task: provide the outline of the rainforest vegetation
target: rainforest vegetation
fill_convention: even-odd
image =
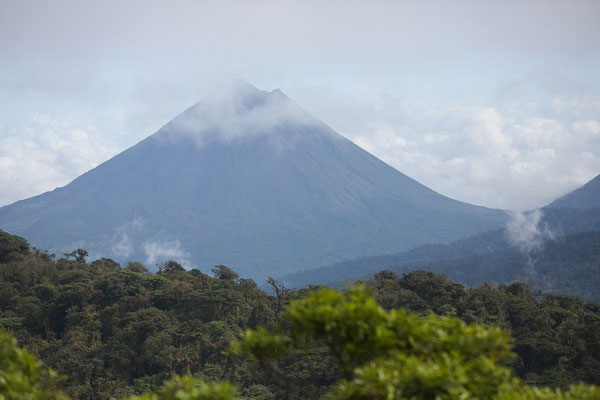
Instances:
[[[572,296],[542,293],[523,283],[500,285],[483,284],[473,289],[450,281],[446,276],[419,270],[399,276],[387,269],[376,274],[374,278],[342,291],[313,286],[293,291],[271,278],[272,296],[259,289],[254,281],[240,278],[231,268],[220,265],[210,271],[186,270],[173,260],[160,265],[155,274],[136,261],[123,266],[105,257],[88,263],[85,250],[79,249],[61,258],[30,247],[24,239],[0,231],[0,398],[146,399],[319,398],[326,395],[340,399],[432,399],[477,398],[518,399],[597,399],[600,380],[600,306]]]

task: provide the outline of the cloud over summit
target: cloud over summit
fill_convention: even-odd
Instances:
[[[207,143],[214,141],[228,142],[246,139],[262,135],[277,136],[287,133],[286,126],[292,124],[308,125],[321,123],[300,107],[280,90],[276,89],[270,92],[261,90],[244,81],[234,81],[222,85],[211,92],[208,96],[179,115],[163,128],[159,134],[163,133],[171,140],[176,141],[186,138],[191,139],[200,147]],[[288,137],[290,141],[294,137]]]

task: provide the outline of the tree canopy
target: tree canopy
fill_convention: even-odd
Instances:
[[[382,271],[358,288],[346,291],[334,291],[315,286],[293,291],[273,278],[269,283],[279,296],[271,296],[260,290],[254,281],[240,278],[230,267],[216,266],[216,277],[196,269],[188,270],[171,261],[156,275],[135,261],[123,268],[108,257],[91,261],[62,258],[29,247],[26,241],[6,234],[10,256],[0,263],[0,326],[17,339],[20,346],[39,361],[38,368],[54,370],[65,377],[60,383],[64,393],[74,399],[123,399],[132,396],[158,396],[165,399],[173,393],[204,393],[208,391],[251,399],[300,399],[344,395],[354,398],[379,396],[384,388],[431,384],[456,391],[477,391],[476,382],[465,381],[465,376],[487,381],[486,390],[513,384],[516,376],[523,382],[516,385],[520,398],[559,398],[579,382],[600,385],[600,306],[572,296],[540,293],[524,283],[469,288],[451,281],[445,276],[425,271],[413,271],[400,277],[390,271]],[[43,378],[30,386],[50,391],[53,381]],[[498,399],[512,399],[506,392],[498,388]],[[240,339],[236,354],[229,351],[231,343]],[[588,391],[597,389],[584,386],[573,390]],[[396,388],[389,396],[400,396]]]
[[[449,399],[599,399],[600,391],[597,387],[581,385],[571,387],[565,391],[523,385],[504,364],[512,355],[510,349],[511,339],[499,328],[466,323],[455,317],[430,315],[421,317],[401,309],[385,311],[363,286],[355,286],[344,292],[324,288],[301,300],[292,302],[286,316],[290,326],[289,334],[274,334],[259,330],[247,330],[241,340],[234,345],[236,351],[253,355],[262,366],[265,361],[284,357],[292,353],[294,348],[302,348],[315,341],[323,341],[338,362],[344,377],[335,384],[329,394],[331,399],[425,399],[438,400]]]

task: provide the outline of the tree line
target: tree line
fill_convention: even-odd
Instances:
[[[481,398],[484,389],[498,398],[560,398],[555,389],[534,389],[541,385],[564,389],[561,396],[597,396],[596,388],[571,384],[600,384],[600,341],[596,333],[600,328],[600,307],[594,303],[585,303],[576,297],[538,293],[525,284],[484,285],[473,290],[453,282],[444,276],[422,270],[400,276],[385,270],[353,289],[341,292],[314,286],[294,291],[271,279],[276,297],[259,290],[254,281],[241,278],[227,266],[215,266],[212,271],[186,270],[175,262],[165,262],[154,275],[141,263],[131,262],[123,267],[106,257],[87,263],[85,250],[77,250],[60,258],[30,247],[25,240],[0,231],[0,324],[32,357],[25,357],[5,333],[1,334],[2,351],[17,359],[10,368],[0,362],[0,371],[29,363],[29,376],[38,380],[29,386],[79,399],[168,398],[175,393],[191,393],[188,398],[319,398],[328,394],[340,398],[407,398],[409,393],[446,393],[444,399],[464,392]],[[50,367],[66,379],[59,383],[45,368]],[[468,382],[471,378],[487,384],[478,386]],[[423,372],[423,376],[410,375],[415,369]],[[420,337],[436,348],[430,350]],[[459,347],[470,341],[472,348]]]

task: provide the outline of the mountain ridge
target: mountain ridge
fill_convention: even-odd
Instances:
[[[301,271],[278,277],[284,285],[294,288],[301,288],[311,284],[341,287],[347,283],[360,279],[369,279],[377,272],[383,269],[391,269],[397,272],[418,269],[425,269],[434,264],[473,257],[478,257],[504,251],[528,251],[545,246],[550,246],[561,237],[586,232],[600,231],[600,207],[583,209],[544,207],[536,226],[539,236],[530,238],[531,243],[520,243],[511,238],[510,232],[506,227],[484,232],[446,244],[427,244],[403,252],[342,260],[330,265],[319,268]],[[455,271],[454,276],[448,269],[443,272],[457,280],[465,277],[458,278],[462,271]],[[472,285],[474,280],[467,281],[463,279],[461,283]]]
[[[600,206],[600,174],[579,188],[576,189],[555,200],[546,207],[549,207],[590,208]]]

